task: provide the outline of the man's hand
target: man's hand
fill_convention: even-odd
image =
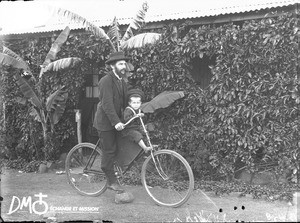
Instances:
[[[123,130],[125,126],[123,123],[120,122],[115,125],[115,129],[119,131]]]

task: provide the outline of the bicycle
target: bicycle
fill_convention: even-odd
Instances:
[[[143,121],[141,115],[135,115],[124,125],[127,125],[136,118],[140,118],[140,120],[148,142],[152,149],[148,155],[135,143],[130,144],[127,139],[127,143],[123,149],[121,148],[114,165],[115,173],[118,179],[130,170],[141,158],[145,158],[142,166],[141,175],[142,184],[148,194],[156,204],[169,207],[178,207],[185,203],[189,198],[194,188],[194,176],[191,168],[187,161],[182,156],[176,152],[171,150],[165,149],[160,150],[151,144],[150,138]],[[105,192],[107,188],[106,176],[101,169],[101,142],[99,138],[96,144],[88,143],[79,143],[70,150],[66,158],[66,164],[65,168],[69,184],[81,195],[98,196]],[[135,151],[132,155],[129,151]],[[123,139],[124,144],[126,144],[126,140]],[[125,159],[127,155],[127,164]]]

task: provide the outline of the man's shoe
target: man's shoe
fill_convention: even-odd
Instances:
[[[124,190],[121,186],[120,184],[116,183],[111,183],[113,184],[109,184],[108,183],[107,188],[115,191],[124,191]]]

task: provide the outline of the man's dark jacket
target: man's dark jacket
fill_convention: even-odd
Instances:
[[[99,82],[99,103],[98,103],[93,125],[97,130],[102,131],[107,131],[112,130],[117,123],[122,122],[122,113],[124,109],[127,105],[126,94],[127,96],[127,87],[125,81],[122,79],[120,82],[113,72],[110,72],[104,76]]]

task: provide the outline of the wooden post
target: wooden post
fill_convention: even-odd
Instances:
[[[75,109],[74,111],[76,112],[75,117],[75,119],[77,123],[77,133],[78,143],[82,143],[82,139],[81,124],[81,109]]]

